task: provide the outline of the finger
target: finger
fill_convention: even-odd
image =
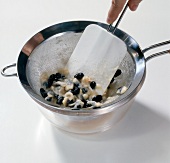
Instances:
[[[142,0],[129,0],[128,4],[131,11],[135,11],[137,8],[139,4]]]
[[[126,0],[112,0],[112,2],[109,12],[108,11],[107,23],[111,24],[112,23],[116,20],[119,14],[122,10],[124,5],[125,5]]]

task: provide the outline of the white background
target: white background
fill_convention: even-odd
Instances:
[[[147,75],[143,86],[138,94],[132,107],[124,118],[110,130],[103,133],[89,136],[72,135],[67,133],[62,132],[54,128],[43,116],[39,111],[36,105],[27,94],[21,86],[17,77],[9,78],[0,77],[0,163],[82,163],[170,163],[170,80],[170,55],[160,57],[156,58],[147,63]],[[111,0],[29,0],[0,0],[0,68],[15,62],[16,64],[18,55],[22,47],[28,39],[41,30],[49,26],[60,22],[74,20],[92,20],[105,22]],[[152,44],[170,39],[170,0],[161,1],[155,0],[143,0],[143,1],[136,12],[132,12],[128,10],[119,27],[133,37],[140,45],[142,49]],[[170,45],[147,53],[148,55],[163,49],[170,49]],[[12,71],[16,72],[15,67]]]

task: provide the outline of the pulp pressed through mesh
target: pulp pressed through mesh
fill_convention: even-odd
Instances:
[[[64,68],[76,45],[81,35],[81,33],[68,32],[58,36],[57,35],[45,41],[35,48],[28,59],[26,70],[27,79],[30,85],[35,92],[40,95],[39,89],[40,91],[41,85],[40,78],[43,73],[47,73],[49,77],[52,73],[56,73],[59,69],[63,69]],[[128,53],[127,53],[124,59],[121,63],[119,67],[120,70],[121,68],[122,73],[121,77],[117,77],[116,79],[117,81],[113,90],[112,91],[111,96],[115,95],[116,91],[119,87],[124,86],[129,87],[131,84],[135,75],[135,65],[133,60],[130,54]]]

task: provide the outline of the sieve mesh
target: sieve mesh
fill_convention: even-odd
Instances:
[[[55,73],[60,69],[64,68],[76,45],[82,33],[78,33],[71,32],[67,33],[63,33],[59,35],[56,35],[49,39],[48,39],[35,48],[28,59],[26,67],[26,73],[27,79],[30,85],[35,92],[40,95],[39,91],[41,87],[41,84],[40,79],[41,75],[45,73],[49,76],[54,73]],[[131,84],[135,75],[135,65],[133,60],[130,54],[128,52],[119,67],[120,68],[122,72],[121,76],[120,76],[116,78],[117,82],[115,83],[114,88],[111,93],[111,96],[115,96],[117,88],[122,87],[120,86],[125,86],[129,87]]]

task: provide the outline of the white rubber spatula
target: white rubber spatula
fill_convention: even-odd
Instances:
[[[109,84],[120,64],[127,52],[127,48],[124,42],[103,28],[97,25],[92,24],[92,25],[87,26],[82,35],[71,56],[67,64],[67,67],[71,76],[73,76],[78,73],[84,73],[85,76],[88,76],[97,83],[101,86],[101,88],[96,90],[98,94],[103,95]],[[127,4],[119,19],[117,25],[118,25],[119,22],[127,7]],[[114,29],[115,30],[117,26],[116,25]],[[111,24],[109,27],[110,28]]]

